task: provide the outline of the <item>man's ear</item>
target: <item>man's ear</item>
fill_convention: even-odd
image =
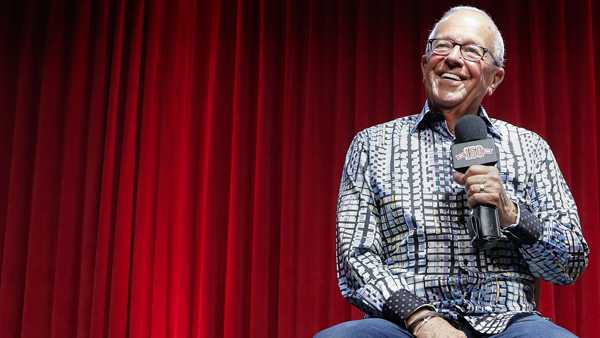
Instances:
[[[492,81],[488,87],[487,91],[487,95],[491,96],[498,87],[503,80],[505,75],[505,71],[503,67],[498,67],[495,71],[492,78]]]

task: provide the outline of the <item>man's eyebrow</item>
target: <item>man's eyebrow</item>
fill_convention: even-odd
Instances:
[[[483,42],[478,42],[470,38],[464,39],[465,40],[457,39],[447,36],[437,36],[432,39],[445,39],[453,41],[456,43],[463,45],[466,44],[475,44],[480,46],[484,46]]]

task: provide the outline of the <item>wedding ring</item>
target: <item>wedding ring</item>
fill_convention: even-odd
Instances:
[[[485,191],[485,183],[484,183],[480,185],[479,188],[479,192],[481,193]]]

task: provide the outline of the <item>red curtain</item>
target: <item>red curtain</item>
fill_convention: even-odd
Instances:
[[[335,205],[343,158],[352,136],[361,128],[419,111],[424,101],[419,63],[429,28],[455,1],[390,1],[256,0],[202,1],[170,0],[15,0],[2,5],[0,24],[0,326],[1,337],[132,337],[307,337],[328,325],[361,316],[339,296],[335,275],[334,235]],[[459,1],[486,9],[496,20],[505,37],[507,49],[507,77],[498,91],[484,103],[491,115],[534,130],[549,140],[578,204],[584,230],[592,252],[591,264],[577,284],[566,288],[543,284],[540,310],[584,338],[595,336],[596,319],[600,310],[600,266],[593,250],[600,241],[600,118],[600,3],[592,1]]]

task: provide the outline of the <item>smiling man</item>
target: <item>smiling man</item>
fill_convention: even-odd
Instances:
[[[485,95],[492,95],[504,78],[504,47],[501,35],[491,18],[479,9],[463,6],[450,9],[434,27],[427,42],[421,65],[427,101],[420,114],[401,118],[363,130],[354,138],[347,155],[341,181],[337,210],[337,271],[342,295],[366,313],[367,318],[338,324],[317,334],[318,338],[343,337],[575,337],[571,333],[541,316],[536,310],[534,292],[536,278],[542,278],[557,284],[572,284],[587,266],[589,250],[582,233],[575,203],[553,155],[546,142],[534,133],[488,116],[481,103]],[[458,120],[465,115],[477,115],[483,119],[486,132],[498,148],[499,160],[495,166],[472,165],[464,174],[452,170],[450,148],[454,141],[454,128]],[[472,207],[479,204],[493,205],[497,210],[500,239],[493,247],[476,246],[466,223],[472,215]]]

